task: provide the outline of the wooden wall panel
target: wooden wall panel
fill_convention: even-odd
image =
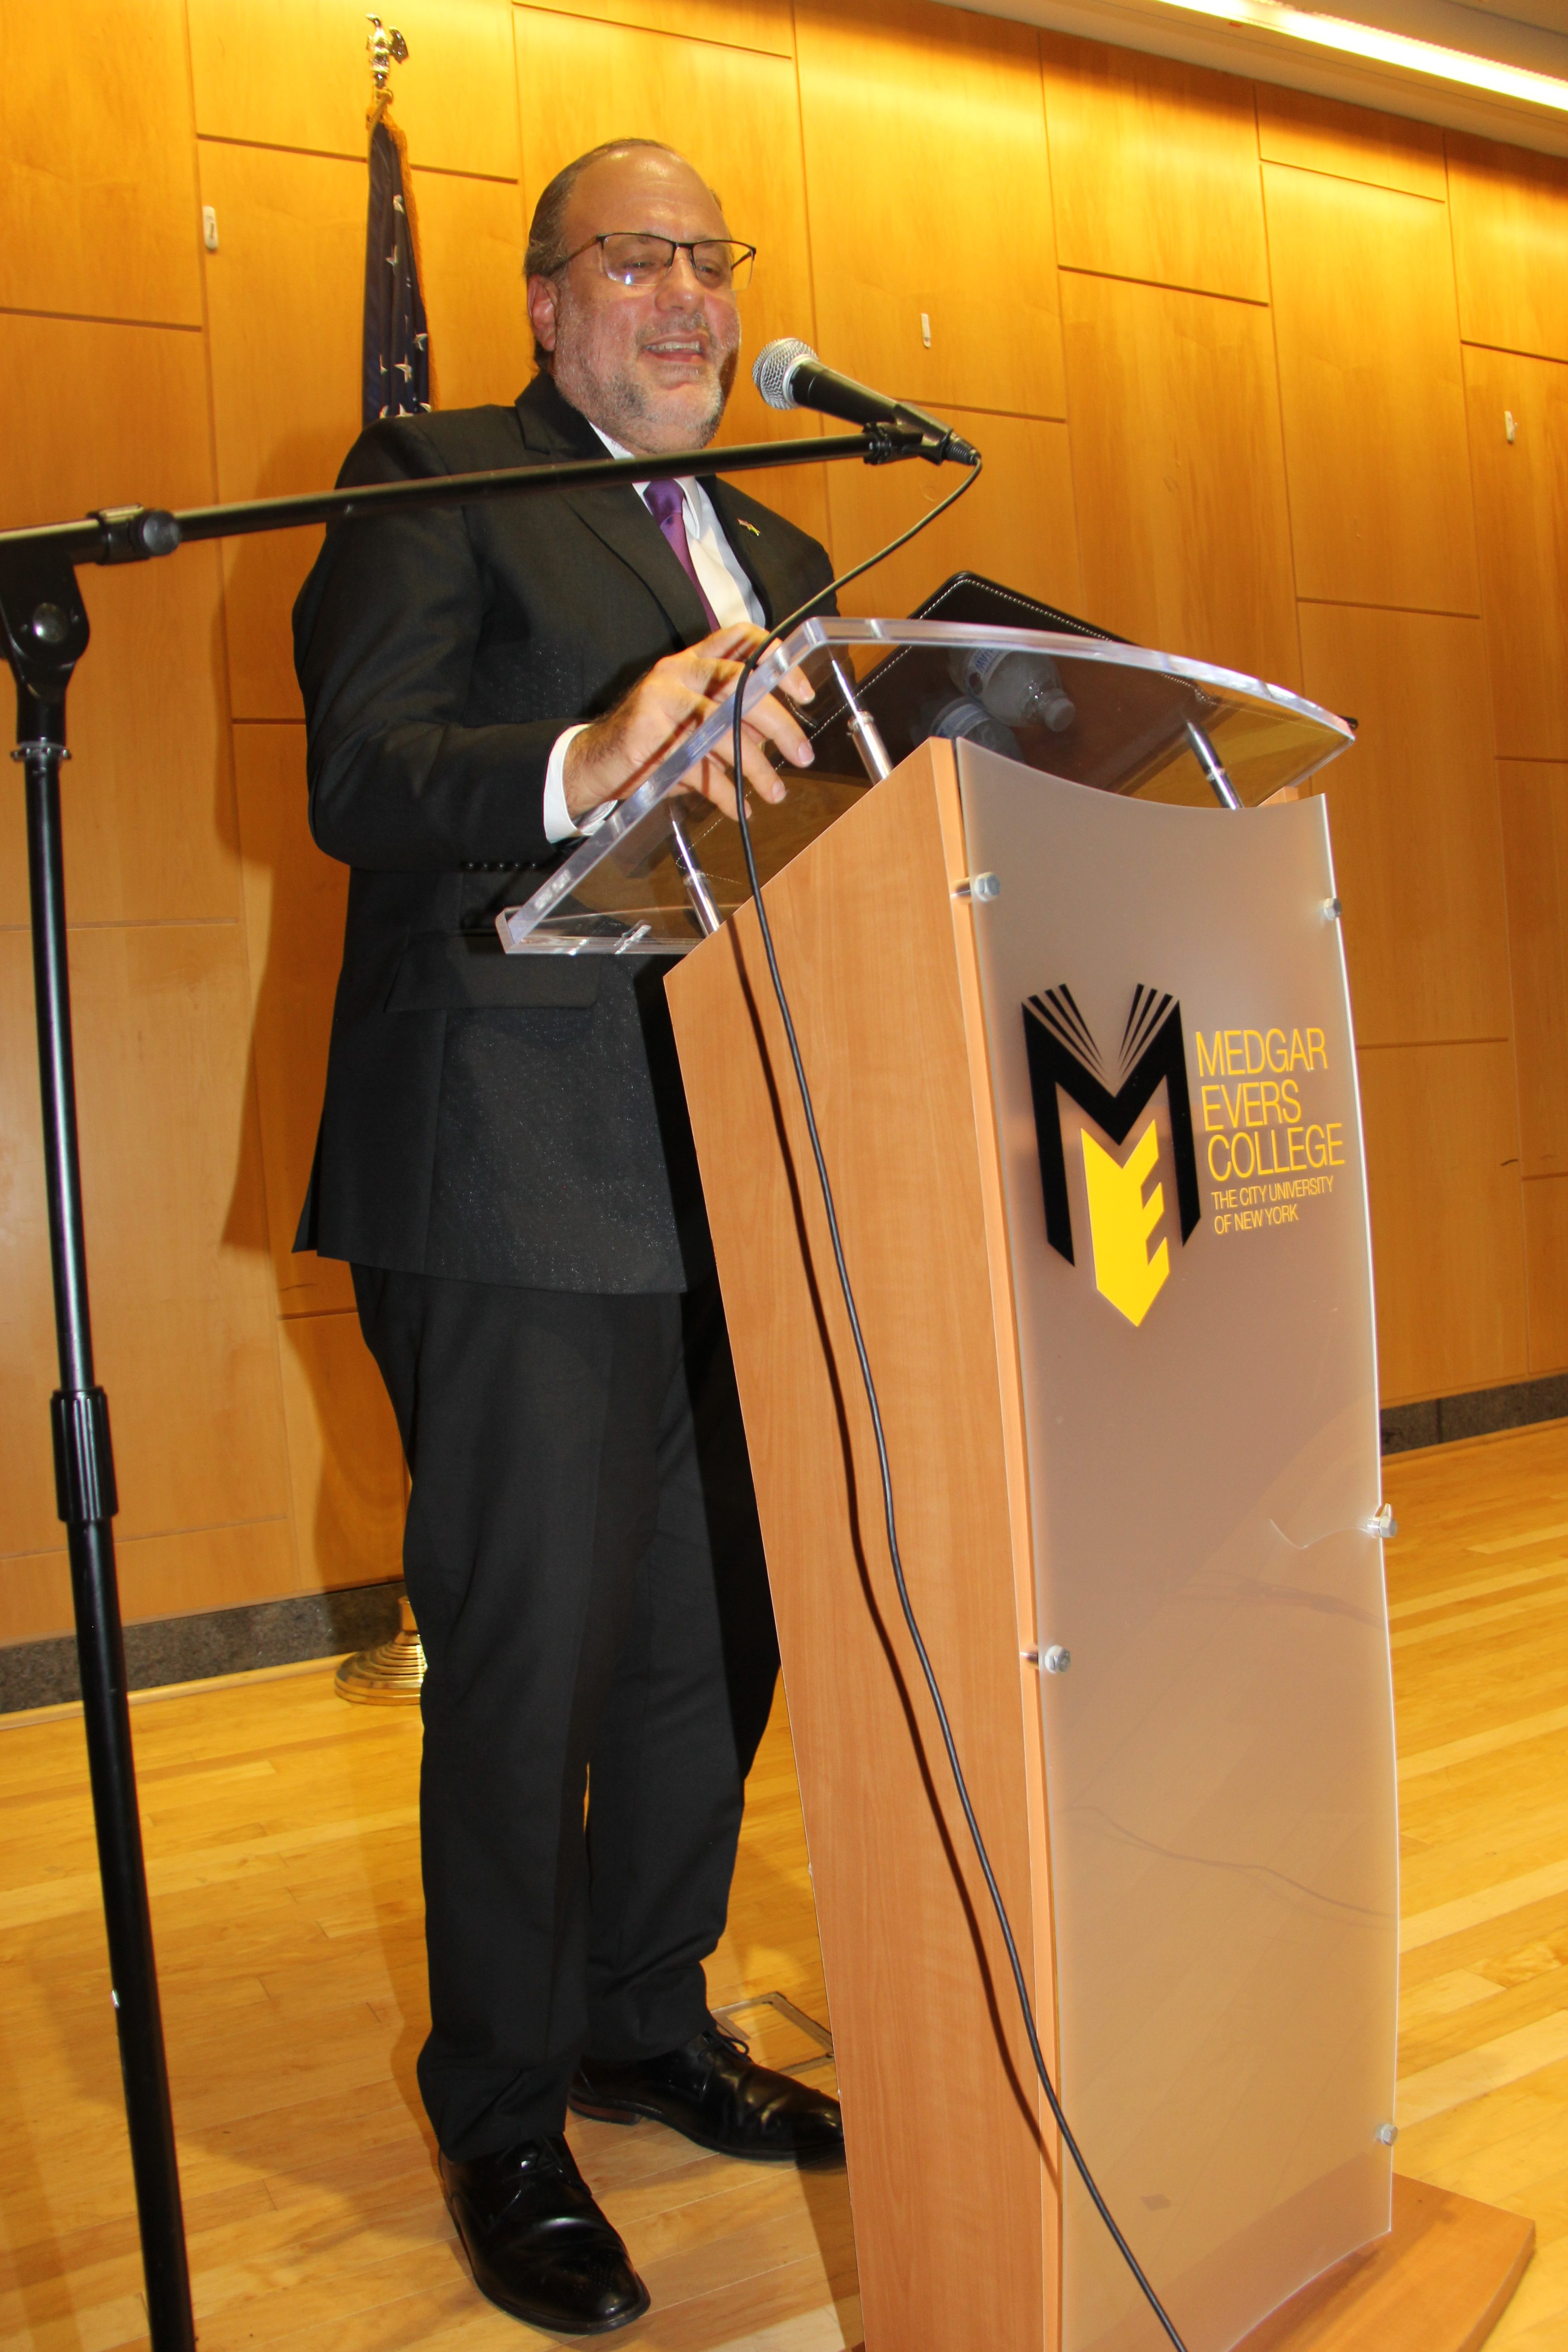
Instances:
[[[258,1141],[245,1054],[249,998],[240,929],[226,923],[74,933],[72,943],[85,1202],[99,1316],[100,1375],[113,1400],[120,1440],[121,1527],[130,1535],[281,1515],[286,1510],[277,1363]]]
[[[348,869],[316,849],[308,829],[303,726],[244,724],[233,730],[252,1008],[252,1048],[270,1242],[280,1309],[285,1317],[353,1307],[352,1285],[346,1265],[291,1248],[312,1165],[324,1085],[332,1005],[342,955]]]
[[[202,135],[362,158],[367,147],[366,114],[373,94],[363,12],[315,0],[272,0],[259,37],[257,20],[227,0],[188,0],[196,125]],[[419,165],[515,179],[518,171],[516,110],[511,83],[510,0],[399,0],[393,21],[408,40],[409,58],[391,72],[395,117],[408,140],[411,161]]]
[[[868,383],[940,411],[945,404],[1058,418],[1065,414],[1048,171],[1037,36],[1026,27],[917,0],[799,0],[796,15],[801,108],[819,346],[830,363]],[[921,312],[930,319],[931,346],[922,343]]]
[[[1511,1051],[1506,1042],[1364,1049],[1359,1057],[1370,1194],[1378,1319],[1380,1392],[1385,1403],[1519,1381],[1527,1371],[1522,1224]]]
[[[1522,1187],[1529,1319],[1530,1370],[1533,1375],[1568,1369],[1568,1174],[1552,1178],[1525,1181]]]
[[[1042,46],[1059,265],[1193,290],[1268,301],[1268,280],[1252,86],[1247,82],[1144,54],[1044,35]]]
[[[1069,273],[1062,280],[1074,479],[1088,612],[1103,625],[1134,639],[1295,686],[1300,673],[1285,479],[1268,312],[1248,304]]]
[[[626,129],[687,144],[763,256],[744,311],[748,347],[799,332],[847,370],[954,415],[987,453],[975,498],[847,601],[898,612],[964,562],[1136,635],[1296,681],[1363,720],[1363,742],[1330,783],[1366,1080],[1388,1395],[1426,1395],[1568,1364],[1568,644],[1567,166],[1468,141],[1405,121],[1279,91],[1239,82],[1047,37],[1026,27],[914,0],[800,0],[798,86],[789,0],[412,0],[395,14],[414,49],[394,81],[412,153],[439,402],[510,401],[530,366],[520,262],[531,200],[569,155]],[[84,578],[95,636],[73,695],[65,805],[99,1335],[122,1470],[127,1611],[153,1615],[395,1571],[402,1468],[342,1268],[289,1249],[314,1134],[344,882],[307,844],[296,727],[242,724],[237,805],[226,721],[298,719],[287,617],[314,534]],[[176,504],[329,483],[357,431],[366,69],[361,14],[283,0],[261,39],[219,0],[65,0],[64,11],[10,10],[0,96],[0,364],[10,385],[0,520],[39,520],[133,496]],[[54,1350],[39,1181],[20,793],[0,824],[0,1640],[60,1630],[68,1620],[45,1423]],[[913,469],[752,478],[751,486],[849,556],[868,549],[951,480]],[[1506,920],[1474,622],[1483,610],[1507,835]],[[761,409],[743,375],[725,439],[816,429]],[[201,257],[199,202],[216,206],[220,251]],[[1307,596],[1300,666],[1289,591]]]
[[[219,496],[226,500],[330,487],[359,429],[365,178],[363,163],[204,142],[201,150],[202,195],[219,214],[221,250],[206,258],[213,404]],[[299,718],[289,627],[290,604],[321,542],[319,530],[225,542],[225,585],[229,685],[235,718]]]
[[[1568,766],[1506,761],[1499,766],[1507,879],[1508,940],[1511,973],[1522,1170],[1527,1177],[1568,1175]]]
[[[790,57],[795,53],[790,0],[553,0],[553,6],[562,13]]]
[[[1559,359],[1568,359],[1568,301],[1564,300],[1568,228],[1568,163],[1449,132],[1447,140],[1454,256],[1461,331],[1467,341]]]
[[[1300,613],[1305,691],[1315,699],[1360,720],[1357,747],[1324,771],[1358,1041],[1366,1045],[1507,1037],[1511,1029],[1501,842],[1483,631],[1474,620],[1305,604]]]
[[[211,1608],[237,1606],[284,1595],[297,1589],[290,1529],[286,1517],[197,1529],[116,1542],[125,1616],[144,1619],[192,1613]]]
[[[116,1532],[116,1559],[122,1620],[129,1622],[247,1604],[290,1594],[298,1589],[289,1521],[278,1518],[124,1539]],[[62,1549],[5,1559],[0,1640],[7,1643],[57,1636],[75,1630],[67,1554]]]
[[[412,176],[433,373],[433,404],[440,409],[513,402],[533,373],[522,269],[525,238],[521,195],[516,184],[416,170]]]
[[[1437,127],[1260,82],[1257,87],[1258,150],[1265,160],[1391,188],[1441,202],[1447,198],[1447,184],[1443,133]]]
[[[1568,369],[1557,362],[1466,346],[1464,359],[1483,611],[1487,624],[1499,754],[1508,757],[1568,760],[1568,637],[1563,619],[1568,609]],[[1514,418],[1515,440],[1507,439],[1506,415]]]
[[[49,1399],[58,1381],[43,1170],[30,937],[25,929],[0,931],[0,1639],[16,1638],[11,1632],[9,1556],[44,1553],[59,1546],[49,1423]],[[14,858],[24,827],[23,794],[14,788],[0,798],[0,830]],[[95,1278],[101,1255],[95,1229],[88,1226],[89,1280]],[[120,1417],[110,1399],[117,1453],[121,1449]]]
[[[67,1555],[62,1549],[12,1557],[5,1560],[5,1595],[1,1639],[8,1643],[50,1638],[74,1631],[70,1580]],[[123,1590],[121,1612],[125,1616]],[[117,1567],[121,1553],[117,1544]]]
[[[283,1325],[282,1370],[294,1522],[300,1585],[305,1590],[331,1589],[400,1577],[405,1490],[401,1443],[384,1386],[361,1335],[355,1312],[292,1317]]]
[[[221,493],[226,499],[329,487],[360,429],[360,326],[364,238],[364,173],[362,164],[208,142],[202,147],[203,191],[232,226],[208,266],[215,421]],[[513,401],[532,370],[521,271],[523,226],[515,186],[421,171],[414,184],[438,404]],[[293,599],[321,542],[319,530],[231,542],[225,552],[229,671],[237,719],[300,717],[288,621]]]
[[[182,0],[141,0],[130,10],[111,0],[58,0],[54,6],[13,5],[5,8],[0,109],[0,307],[197,326],[201,322],[200,242]]]
[[[516,11],[517,62],[524,163],[525,220],[545,184],[564,163],[597,143],[621,134],[662,139],[685,152],[719,194],[731,231],[760,248],[752,283],[740,299],[744,342],[739,382],[720,437],[721,443],[788,437],[814,429],[807,419],[766,409],[750,381],[750,356],[779,334],[812,337],[811,275],[798,146],[794,139],[795,76],[789,62],[773,56],[521,7]],[[826,493],[816,467],[770,478],[756,491],[820,538],[826,532]]]
[[[223,715],[222,633],[217,550],[198,544],[159,562],[120,571],[83,567],[79,578],[93,635],[70,691],[68,724],[73,757],[63,776],[68,906],[72,921],[150,920],[237,913],[232,801]],[[0,315],[0,375],[6,385],[6,431],[0,455],[0,527],[54,520],[133,499],[174,507],[205,503],[213,497],[203,340],[185,331]],[[0,839],[0,924],[27,921],[25,839],[8,828]]]
[[[128,1537],[286,1515],[287,1492],[275,1332],[257,1142],[247,1080],[247,995],[242,936],[236,923],[207,923],[75,929],[70,940],[86,1223],[99,1375],[110,1397],[121,1503],[118,1530]],[[0,1288],[0,1552],[46,1550],[58,1542],[46,1426],[53,1348],[27,935],[0,932],[0,1131],[7,1145],[0,1231],[8,1276]]]
[[[908,548],[853,584],[843,595],[843,610],[859,614],[907,614],[951,573],[967,568],[1075,614],[1083,613],[1084,594],[1077,537],[1068,429],[1060,423],[952,411],[949,417],[980,449],[985,462],[980,480],[944,518]],[[936,472],[919,463],[886,468],[835,467],[828,475],[835,561],[842,568],[858,560],[945,496],[961,478],[953,467]]]
[[[1298,590],[1312,598],[1471,614],[1479,609],[1458,342],[1447,210],[1424,199],[1271,163],[1264,167],[1278,354]]]

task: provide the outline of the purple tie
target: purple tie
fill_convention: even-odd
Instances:
[[[646,488],[646,502],[666,540],[694,588],[711,631],[717,631],[721,625],[699,578],[692,557],[685,522],[683,496],[679,483],[673,478],[650,482]]]

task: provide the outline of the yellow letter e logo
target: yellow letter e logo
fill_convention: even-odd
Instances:
[[[1150,1118],[1125,1164],[1119,1164],[1084,1128],[1081,1133],[1096,1284],[1102,1296],[1135,1327],[1140,1326],[1170,1273],[1168,1243],[1163,1239],[1151,1258],[1147,1240],[1163,1212],[1163,1186],[1158,1184],[1146,1202],[1142,1189],[1159,1157],[1156,1122]]]

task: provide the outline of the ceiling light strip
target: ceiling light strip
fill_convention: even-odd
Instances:
[[[1163,0],[1163,5],[1252,29],[1285,36],[1337,52],[1568,113],[1568,81],[1366,25],[1283,5],[1283,0]]]

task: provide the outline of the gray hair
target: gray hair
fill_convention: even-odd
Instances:
[[[523,268],[525,279],[554,276],[567,261],[563,231],[564,217],[577,181],[587,168],[611,156],[645,149],[668,154],[683,163],[689,160],[665,142],[629,135],[604,142],[566,164],[545,187],[536,205],[531,225]],[[533,357],[537,366],[547,369],[552,356],[535,338]]]

